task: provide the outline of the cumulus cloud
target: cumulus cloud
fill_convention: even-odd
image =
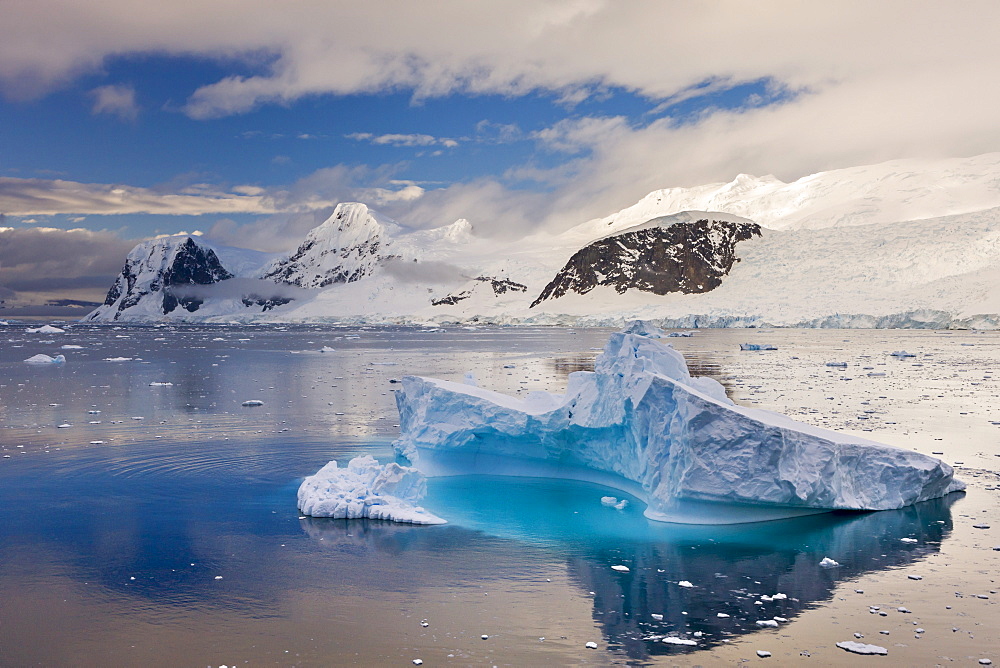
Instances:
[[[92,113],[97,114],[107,114],[116,116],[125,121],[133,121],[138,117],[139,107],[136,102],[134,88],[122,85],[107,85],[96,88],[90,92],[93,99]]]
[[[96,72],[113,56],[148,53],[215,58],[221,65],[242,60],[241,71],[192,91],[183,108],[194,119],[248,112],[263,104],[288,104],[305,96],[410,91],[415,99],[456,94],[515,96],[541,91],[569,105],[622,89],[662,104],[645,120],[579,116],[530,135],[541,149],[559,157],[557,168],[530,162],[505,175],[418,193],[392,188],[378,170],[330,181],[328,171],[293,185],[284,194],[201,197],[180,203],[158,199],[136,210],[237,212],[301,211],[283,223],[272,217],[250,231],[265,240],[271,226],[294,232],[312,213],[350,198],[380,203],[396,218],[422,227],[469,217],[483,233],[563,226],[612,212],[657,188],[730,180],[737,172],[773,173],[787,181],[815,171],[910,156],[960,156],[1000,150],[1000,129],[993,110],[1000,106],[1000,44],[990,30],[1000,22],[1000,3],[984,0],[955,3],[903,0],[795,3],[726,1],[714,3],[592,0],[502,0],[472,3],[383,2],[364,5],[301,0],[293,13],[272,0],[244,0],[238,13],[222,0],[191,4],[163,3],[154,11],[137,12],[128,0],[40,0],[7,5],[0,27],[0,88],[13,98],[41,95],[85,72]],[[14,199],[0,179],[0,212],[34,215],[49,212],[97,213],[123,210],[104,186],[32,190],[25,181]],[[696,97],[763,80],[778,92],[730,110],[709,109],[694,119],[671,118],[675,105]],[[484,125],[481,134],[501,142],[525,137],[518,128]],[[387,144],[422,146],[422,135],[378,135]],[[516,190],[513,181],[532,181],[548,190],[543,193]]]

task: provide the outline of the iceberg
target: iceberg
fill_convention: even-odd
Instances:
[[[38,333],[47,334],[64,333],[65,330],[51,325],[46,325],[36,328],[31,328],[25,329],[26,333]]]
[[[24,360],[24,363],[36,365],[51,364],[63,364],[66,360],[65,356],[61,354],[53,357],[43,354],[37,354]]]
[[[570,373],[566,394],[534,392],[521,399],[467,384],[407,375],[396,397],[400,415],[400,437],[393,443],[397,453],[427,475],[491,474],[570,478],[603,484],[630,493],[646,503],[645,516],[653,520],[697,524],[725,524],[768,520],[840,509],[863,510],[895,509],[964,489],[966,485],[953,477],[953,468],[936,458],[801,423],[772,412],[735,405],[715,379],[690,376],[683,356],[671,347],[641,335],[621,331],[611,335],[593,370]]]
[[[315,474],[304,479],[298,490],[298,508],[306,516],[346,519],[365,518],[415,524],[442,524],[447,522],[415,504],[426,494],[426,478],[418,470],[393,463],[381,465],[370,455],[352,458],[346,468],[339,468],[336,461],[331,461]]]

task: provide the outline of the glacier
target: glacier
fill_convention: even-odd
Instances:
[[[331,461],[315,474],[304,479],[299,488],[297,496],[299,510],[306,516],[345,519],[365,518],[415,524],[442,524],[447,522],[416,505],[426,495],[426,479],[418,470],[395,463],[380,465],[374,457],[367,455],[353,458],[346,467],[340,469],[336,461]]]
[[[400,416],[400,437],[393,443],[397,453],[427,475],[493,474],[567,478],[590,481],[625,491],[646,503],[645,517],[659,521],[694,524],[725,524],[769,520],[841,509],[868,510],[895,509],[965,489],[950,465],[932,457],[802,423],[776,413],[735,405],[715,379],[690,376],[683,356],[668,345],[639,334],[622,331],[611,335],[593,370],[570,373],[566,394],[534,392],[521,399],[467,384],[414,376],[405,377],[396,398]]]

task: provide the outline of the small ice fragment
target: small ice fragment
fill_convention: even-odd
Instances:
[[[26,333],[38,333],[45,334],[64,333],[64,330],[54,326],[50,325],[45,325],[38,328],[31,328],[25,329]]]
[[[475,387],[479,386],[478,385],[474,374],[471,370],[465,373],[463,380],[464,384]]]
[[[778,350],[776,346],[768,344],[762,344],[740,343],[740,351],[773,351]]]
[[[788,598],[786,594],[782,593],[777,593],[773,595],[772,599],[775,600],[784,600]]]
[[[721,613],[717,613],[717,618],[729,618],[730,616],[729,614],[719,612]]]
[[[602,496],[601,499],[601,504],[610,507],[614,507],[618,503],[618,499],[613,496]]]
[[[261,400],[246,400],[241,403],[242,406],[247,407],[252,407],[263,406],[264,402]]]
[[[614,565],[610,567],[614,570],[620,572],[628,572],[630,571],[629,567],[622,565]]]
[[[697,642],[693,640],[684,638],[674,637],[664,637],[661,642],[668,644],[690,646],[696,646]]]
[[[590,641],[585,644],[585,648],[592,649],[597,649],[598,646],[596,642]]]
[[[103,361],[115,362],[132,361],[133,358],[127,357],[112,357],[110,358],[104,358]]]
[[[827,362],[824,366],[831,367],[841,367],[845,368],[849,365],[845,362]]]
[[[841,566],[838,562],[828,557],[824,557],[819,564],[820,567],[827,568],[832,568]]]
[[[96,440],[94,441],[90,441],[89,444],[93,444],[95,445],[99,444],[103,444],[106,442],[102,440]]]
[[[778,622],[773,620],[759,620],[755,622],[757,626],[763,628],[774,628],[778,627]]]
[[[911,613],[911,612],[908,608],[901,606],[897,608],[897,611],[901,613]]]
[[[909,353],[904,350],[900,350],[894,352],[889,355],[900,359],[905,358],[913,358],[917,356],[915,354]]]
[[[913,574],[906,576],[909,578],[907,579],[916,580],[922,580],[922,576],[916,575],[911,575]]]
[[[990,529],[990,525],[984,524],[977,524],[972,526],[974,527],[972,528],[981,529]]]
[[[171,382],[162,382],[154,381],[149,383],[149,386],[171,386],[174,384]]]
[[[879,646],[851,641],[836,642],[836,646],[849,652],[864,655],[887,655],[887,649]]]
[[[482,640],[486,640],[489,639],[489,635],[485,634],[482,634],[481,637]]]
[[[992,661],[990,659],[986,658],[982,658],[977,662],[981,665],[992,665]]]
[[[678,581],[678,584],[680,587],[691,588],[695,586],[690,582],[686,580]]]
[[[778,616],[773,617],[773,619],[780,623],[785,623],[788,621],[787,618],[782,617]]]
[[[43,354],[37,354],[24,360],[24,363],[36,365],[53,364],[63,364],[66,360],[65,356],[61,354],[53,357]]]
[[[218,575],[214,577],[215,580],[219,580],[223,579],[223,576],[219,575]]]
[[[58,428],[71,428],[73,425],[69,423],[66,423],[58,425]]]
[[[758,657],[762,658],[766,658],[771,656],[771,652],[763,650],[757,650],[756,653]]]
[[[861,639],[864,637],[863,634],[860,633],[855,631],[854,636],[857,639]]]
[[[917,539],[904,537],[900,539],[901,542],[910,543],[917,543],[918,541]]]
[[[335,352],[335,349],[331,347],[325,346],[324,346],[318,351],[322,353]]]
[[[663,619],[663,615],[661,614],[655,613],[651,613],[651,617],[656,621],[662,621]]]
[[[417,658],[418,659],[413,659],[412,662],[415,665],[422,665],[423,663],[423,661],[421,659]]]

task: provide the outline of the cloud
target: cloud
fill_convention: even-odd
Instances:
[[[390,276],[402,282],[428,284],[454,284],[467,281],[472,278],[466,271],[456,265],[438,261],[421,261],[407,260],[399,257],[385,259],[382,263],[383,270]]]
[[[439,138],[424,134],[391,134],[375,135],[366,132],[364,133],[354,133],[343,135],[347,138],[358,141],[365,141],[375,145],[385,145],[405,147],[422,147],[440,145],[450,148],[457,147],[458,141],[448,138]]]
[[[107,114],[116,116],[125,121],[135,121],[139,113],[139,108],[135,99],[135,91],[132,87],[120,85],[105,85],[92,90],[90,93],[93,99],[92,113],[97,114]]]
[[[40,303],[53,296],[79,295],[83,298],[101,299],[121,269],[126,255],[136,241],[120,239],[114,232],[79,229],[66,230],[44,227],[25,228],[0,228],[0,284],[9,292],[16,292],[21,301]]]
[[[245,297],[264,300],[271,299],[294,299],[303,298],[311,294],[311,290],[288,284],[277,284],[271,281],[263,279],[245,278],[236,277],[208,285],[191,285],[173,286],[168,289],[178,298],[217,299],[241,299]]]
[[[140,213],[178,215],[225,214],[245,213],[268,214],[279,210],[272,198],[259,194],[248,194],[246,187],[236,187],[233,192],[223,192],[203,184],[186,185],[180,193],[162,193],[152,189],[121,185],[82,183],[72,181],[0,177],[0,212],[10,216],[31,216],[65,214],[91,215]]]

